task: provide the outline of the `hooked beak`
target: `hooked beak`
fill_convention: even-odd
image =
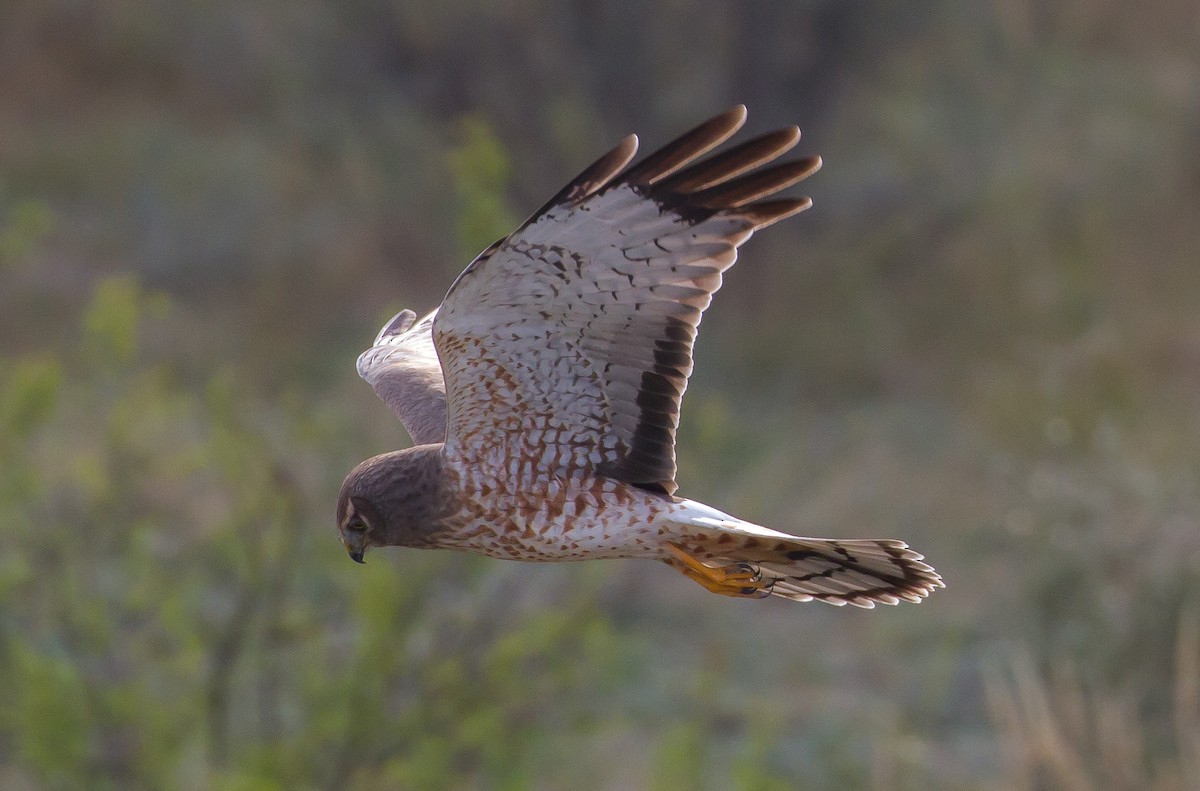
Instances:
[[[350,558],[357,563],[364,564],[365,547],[362,542],[353,542],[349,540],[343,539],[343,543]]]

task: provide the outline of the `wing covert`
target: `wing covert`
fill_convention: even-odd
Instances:
[[[512,455],[540,453],[539,464],[559,475],[585,469],[668,494],[675,491],[675,441],[681,399],[692,371],[692,350],[701,316],[736,258],[737,249],[756,230],[809,207],[808,198],[763,200],[814,172],[821,162],[815,157],[777,164],[769,164],[796,144],[800,135],[795,127],[766,134],[704,160],[695,161],[735,133],[746,117],[740,106],[709,121],[628,168],[637,142],[632,135],[590,167],[512,235],[486,250],[458,278],[439,310],[432,335],[443,365],[448,395],[448,445],[467,455],[502,446]]]

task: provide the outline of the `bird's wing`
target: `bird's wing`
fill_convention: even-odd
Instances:
[[[414,311],[406,309],[395,315],[379,332],[372,347],[362,353],[357,360],[357,370],[400,420],[417,445],[441,442],[445,439],[447,422],[446,389],[441,368],[433,342],[432,331],[436,310],[417,321]]]
[[[445,375],[449,405],[448,447],[469,458],[498,453],[505,463],[568,476],[582,469],[669,494],[676,489],[675,439],[681,399],[692,370],[692,350],[698,324],[742,243],[755,231],[809,207],[809,198],[766,199],[815,171],[821,163],[817,157],[767,165],[796,144],[801,133],[794,126],[767,134],[703,160],[695,161],[735,133],[745,120],[745,108],[740,106],[714,118],[628,168],[638,142],[632,135],[578,176],[515,233],[492,246],[468,266],[448,292],[434,324],[434,339]]]

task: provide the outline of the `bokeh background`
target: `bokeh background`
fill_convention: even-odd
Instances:
[[[957,3],[521,0],[500,3],[280,0],[6,0],[0,4],[0,788],[45,789],[1195,789],[1200,772],[1200,156],[1200,11],[1186,0]],[[712,596],[661,565],[632,561],[538,567],[441,553],[374,552],[365,568],[350,563],[335,537],[332,506],[342,477],[358,460],[409,441],[352,366],[383,320],[402,307],[433,308],[464,263],[630,130],[649,148],[736,102],[749,104],[752,133],[796,122],[826,167],[802,186],[816,207],[752,241],[705,320],[680,434],[681,491],[747,518],[804,535],[904,537],[942,571],[949,586],[920,605],[864,611]]]

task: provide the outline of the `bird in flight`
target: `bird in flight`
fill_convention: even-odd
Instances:
[[[939,575],[901,540],[803,538],[756,525],[677,494],[675,444],[681,400],[693,367],[692,350],[701,317],[742,245],[754,232],[809,208],[811,199],[774,196],[819,169],[819,157],[777,162],[801,137],[795,126],[772,132],[703,158],[742,127],[747,111],[740,105],[706,122],[631,166],[639,140],[632,134],[577,176],[519,228],[481,253],[454,282],[439,308],[420,319],[409,309],[396,314],[357,361],[358,371],[407,428],[415,446],[362,461],[344,480],[336,507],[338,532],[351,558],[361,563],[368,548],[390,546],[463,550],[506,559],[543,562],[611,558],[646,558],[662,561],[715,594],[749,598],[780,597],[862,607],[918,601],[943,584]]]

